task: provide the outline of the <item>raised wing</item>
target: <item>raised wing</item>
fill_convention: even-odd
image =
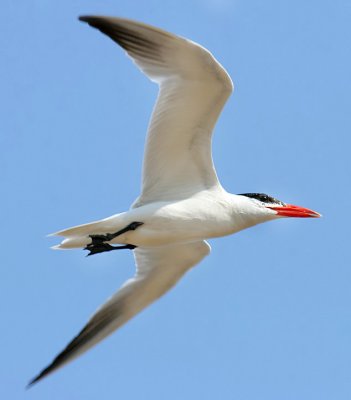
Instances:
[[[126,50],[128,54],[142,71],[152,80],[159,84],[159,93],[149,126],[143,165],[142,192],[134,207],[158,200],[177,200],[188,197],[199,191],[219,185],[212,160],[211,147],[212,130],[225,103],[233,89],[232,81],[224,69],[206,49],[193,42],[147,25],[129,20],[117,18],[85,16],[79,18],[104,33]]]
[[[210,251],[210,247],[206,242],[202,241],[188,244],[184,244],[153,249],[137,248],[134,252],[137,269],[135,277],[129,280],[100,308],[96,312],[80,332],[52,362],[49,366],[43,370],[30,382],[29,386],[37,382],[49,374],[80,355],[102,340],[124,324],[135,315],[174,286],[187,270],[202,260]]]

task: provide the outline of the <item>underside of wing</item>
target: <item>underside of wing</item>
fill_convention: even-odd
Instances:
[[[57,357],[30,382],[29,386],[37,382],[83,353],[112,333],[139,312],[161,296],[177,283],[187,270],[202,260],[210,251],[209,245],[204,241],[192,243],[170,246],[155,249],[138,248],[134,251],[137,269],[135,277],[127,281],[116,294],[111,297],[103,306],[98,309],[85,326]]]
[[[138,206],[157,200],[175,200],[187,197],[193,193],[219,185],[212,160],[211,149],[212,130],[223,107],[233,88],[231,79],[223,68],[207,50],[193,42],[147,25],[129,20],[117,18],[86,16],[79,18],[104,33],[126,50],[128,54],[142,71],[152,80],[159,84],[159,95],[150,121],[143,166],[142,194],[134,206]]]

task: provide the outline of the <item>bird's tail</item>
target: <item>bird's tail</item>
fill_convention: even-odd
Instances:
[[[67,249],[80,248],[84,247],[92,241],[89,235],[106,234],[118,230],[118,224],[116,225],[116,218],[121,214],[103,220],[102,220],[76,226],[53,233],[47,236],[60,236],[65,238],[61,243],[57,245],[52,247],[52,249]]]

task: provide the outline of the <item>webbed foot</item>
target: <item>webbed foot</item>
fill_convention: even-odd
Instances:
[[[89,236],[92,240],[92,244],[98,244],[110,241],[114,239],[116,237],[122,235],[122,234],[131,230],[136,230],[139,226],[143,225],[143,222],[132,222],[124,228],[114,233],[100,234],[94,235],[89,235]]]
[[[117,246],[111,246],[110,244],[106,243],[92,243],[87,245],[84,249],[89,251],[89,254],[86,255],[89,256],[96,254],[115,250],[128,249],[132,250],[136,248],[137,246],[129,244],[125,245]]]
[[[85,247],[84,250],[88,250],[89,252],[88,256],[104,252],[115,250],[126,249],[130,249],[132,250],[138,246],[130,244],[118,246],[113,246],[105,242],[107,242],[112,240],[116,237],[128,231],[132,230],[136,230],[140,226],[144,224],[141,222],[132,222],[124,228],[114,233],[100,234],[95,234],[89,235],[92,241],[92,242]]]

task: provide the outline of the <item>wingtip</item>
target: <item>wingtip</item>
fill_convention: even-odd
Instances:
[[[50,374],[59,368],[62,365],[58,364],[58,365],[55,363],[56,359],[54,361],[45,368],[37,375],[32,379],[29,382],[26,387],[26,389],[29,389],[34,385],[40,381],[44,378],[45,378]]]
[[[25,386],[25,390],[28,390],[32,388],[35,383],[35,382],[36,381],[32,380]]]
[[[88,24],[89,26],[97,28],[97,25],[99,25],[104,17],[98,16],[79,16],[78,19],[80,21]]]
[[[80,16],[79,15],[78,20],[82,22],[87,22],[87,24],[92,17],[91,16],[87,16],[83,15],[84,16]]]
[[[42,374],[39,374],[29,381],[30,382],[26,385],[25,389],[27,390],[31,388],[43,377]]]
[[[79,21],[87,23],[91,26],[93,26],[94,23],[101,21],[101,19],[105,18],[107,18],[102,16],[82,15],[83,16],[79,16],[78,19]]]

